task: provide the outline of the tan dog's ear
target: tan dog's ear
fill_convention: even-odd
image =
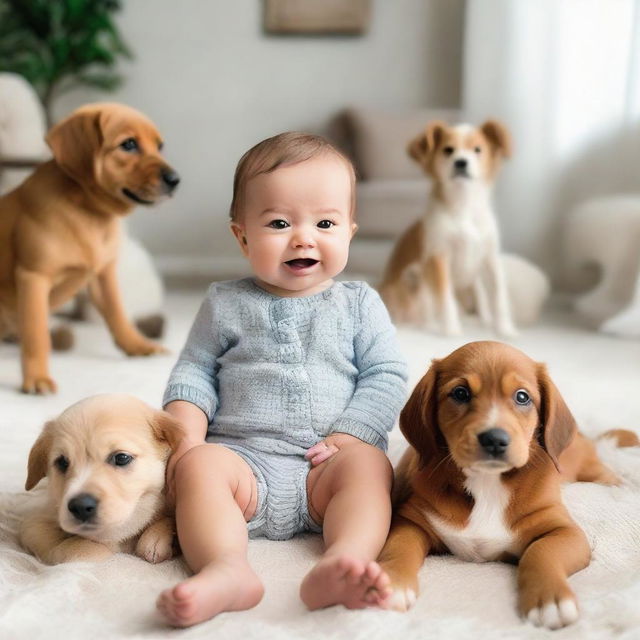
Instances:
[[[555,385],[550,378],[544,365],[540,364],[538,368],[538,382],[541,394],[541,429],[538,437],[541,444],[551,458],[556,468],[560,471],[558,458],[562,452],[571,442],[577,431],[577,426],[574,418]]]
[[[156,411],[154,416],[150,423],[152,431],[158,441],[168,444],[172,451],[176,450],[184,435],[181,423],[172,416],[167,411]]]
[[[433,360],[430,368],[416,386],[407,403],[400,414],[400,429],[409,443],[414,447],[421,457],[422,466],[439,451],[446,448],[446,443],[439,428],[438,419],[438,401],[437,397],[438,383],[438,360]]]
[[[79,182],[86,182],[94,179],[94,165],[95,157],[103,142],[99,111],[90,111],[73,114],[50,129],[46,137],[46,141],[53,153],[55,160],[64,172]]]
[[[424,132],[410,142],[407,148],[407,152],[411,158],[420,164],[423,164],[426,157],[436,149],[441,139],[443,132],[447,128],[447,124],[442,121],[432,121],[427,124]]]
[[[52,429],[55,422],[51,421],[46,423],[40,435],[32,447],[29,454],[28,461],[28,472],[25,487],[26,490],[30,490],[37,485],[39,481],[47,475],[48,460],[49,452],[53,438]]]
[[[488,120],[481,126],[481,130],[490,143],[494,152],[499,154],[508,159],[512,153],[512,146],[511,137],[506,127],[498,121]]]

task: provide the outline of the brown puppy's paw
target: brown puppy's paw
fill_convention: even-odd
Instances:
[[[141,535],[136,545],[135,554],[153,564],[159,563],[169,559],[174,556],[173,545],[173,532],[163,527],[151,526]]]
[[[401,576],[395,575],[385,567],[384,563],[381,563],[381,568],[389,575],[390,581],[386,591],[391,593],[378,605],[383,608],[402,612],[406,612],[415,604],[419,590],[418,585],[417,576]]]
[[[53,379],[46,375],[25,375],[23,381],[20,392],[28,394],[44,395],[57,392],[57,386]]]
[[[565,580],[553,585],[542,580],[536,584],[532,583],[530,588],[521,590],[519,596],[519,609],[524,618],[537,626],[552,629],[558,629],[573,623],[578,619],[579,615],[576,598]]]

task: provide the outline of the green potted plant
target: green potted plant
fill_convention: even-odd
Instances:
[[[79,85],[91,86],[104,90],[112,90],[118,86],[122,79],[113,69],[119,57],[131,58],[131,53],[123,41],[113,20],[113,16],[121,7],[121,0],[0,0],[0,70],[21,74],[33,85],[42,102],[49,127],[52,123],[51,106],[54,99],[62,93]]]

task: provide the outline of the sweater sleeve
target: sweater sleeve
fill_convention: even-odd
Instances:
[[[377,293],[365,283],[360,293],[360,323],[354,339],[355,363],[359,372],[354,393],[349,404],[341,416],[332,426],[331,431],[350,434],[385,451],[388,444],[388,433],[393,427],[406,398],[408,373],[406,363],[397,344],[395,328],[392,324],[385,306]]]
[[[163,407],[174,400],[183,400],[198,406],[206,415],[210,425],[218,405],[218,387],[216,377],[219,369],[218,358],[223,351],[215,310],[215,285],[211,285],[200,307],[178,360],[171,372],[163,398]]]

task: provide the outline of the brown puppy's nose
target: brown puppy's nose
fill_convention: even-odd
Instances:
[[[86,522],[94,518],[97,512],[98,500],[93,496],[89,494],[80,494],[68,501],[68,509],[76,519],[82,522]]]
[[[477,438],[482,448],[493,457],[497,457],[503,454],[506,450],[510,442],[510,438],[507,432],[500,428],[493,428],[478,434]]]
[[[168,186],[170,191],[174,190],[180,182],[180,176],[176,172],[171,169],[163,169],[161,172],[161,177],[164,183]]]

